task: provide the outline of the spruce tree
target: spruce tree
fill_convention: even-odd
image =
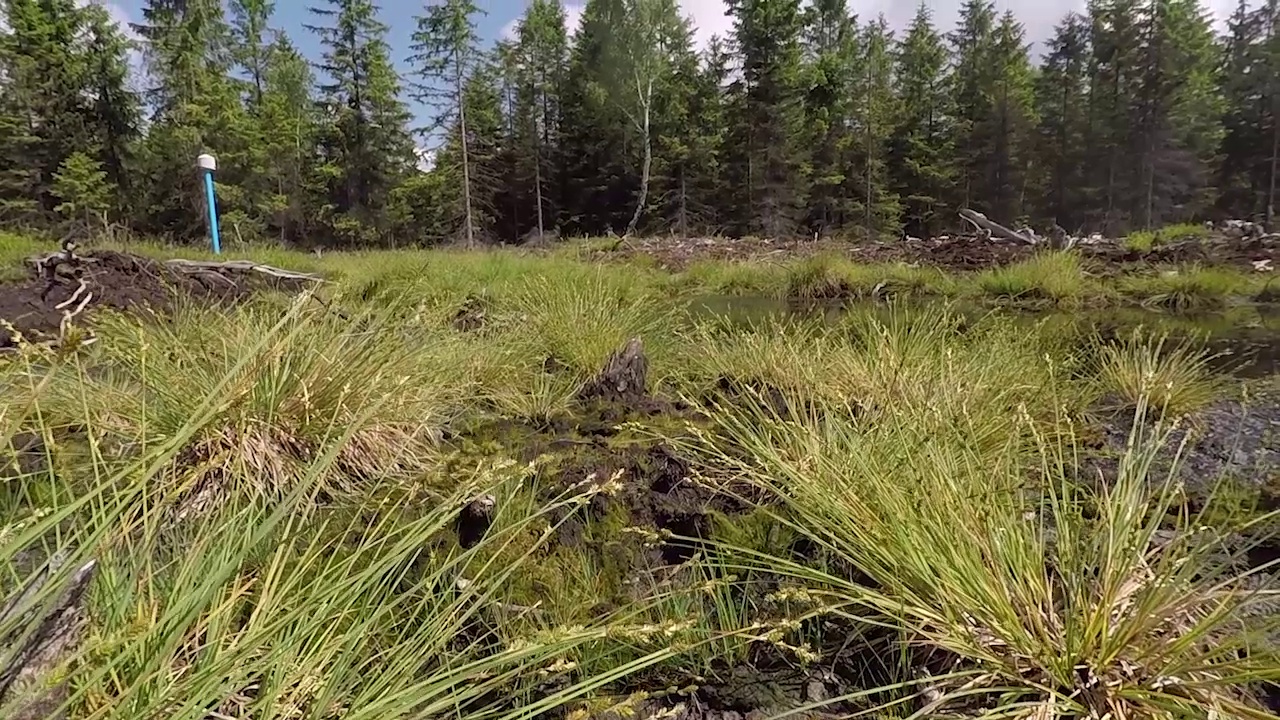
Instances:
[[[268,47],[263,70],[263,92],[259,118],[262,153],[265,163],[262,171],[267,201],[266,231],[286,242],[298,242],[305,238],[312,223],[313,208],[316,203],[314,151],[318,120],[312,94],[313,76],[307,62],[283,33],[277,33],[275,41]]]
[[[233,42],[232,49],[236,64],[247,75],[250,91],[250,107],[256,112],[263,103],[270,52],[269,22],[274,10],[275,2],[271,0],[227,0],[232,19]]]
[[[885,17],[881,16],[862,28],[856,80],[854,84],[853,127],[854,167],[861,170],[851,177],[851,185],[857,188],[857,203],[861,211],[861,225],[865,239],[874,239],[883,234],[893,234],[899,230],[900,210],[897,195],[890,189],[887,174],[888,147],[893,133],[893,120],[897,114],[892,82],[893,66],[891,52],[893,38]]]
[[[718,38],[713,40],[704,63],[690,47],[683,48],[674,60],[670,92],[666,93],[658,109],[655,137],[654,207],[663,224],[679,236],[686,237],[696,232],[716,232],[719,226],[718,197],[721,187],[720,149],[724,120],[721,85],[724,71]]]
[[[0,37],[0,67],[3,71],[3,110],[7,117],[0,124],[0,150],[5,151],[5,177],[0,182],[0,199],[5,214],[14,219],[38,223],[50,217],[59,201],[52,191],[53,180],[67,158],[92,146],[91,104],[87,99],[88,58],[81,45],[80,37],[85,17],[71,0],[5,0],[1,8],[7,29]]]
[[[465,133],[461,120],[457,119],[445,128],[444,142],[436,152],[434,165],[429,174],[437,180],[433,186],[432,202],[437,204],[433,239],[448,239],[456,236],[460,224],[469,212],[476,228],[487,231],[494,226],[499,192],[503,184],[504,165],[501,144],[503,136],[503,116],[498,81],[501,69],[489,58],[482,58],[467,76],[460,100],[463,107],[458,117],[466,117]],[[469,189],[469,193],[458,192],[465,184]]]
[[[1219,81],[1224,96],[1223,137],[1220,147],[1220,158],[1214,178],[1218,193],[1217,209],[1230,217],[1257,218],[1274,229],[1276,222],[1276,196],[1280,154],[1280,60],[1280,1],[1266,0],[1256,8],[1241,0],[1229,21],[1224,68]]]
[[[914,235],[926,236],[938,232],[945,221],[943,216],[954,194],[954,171],[950,161],[953,155],[952,100],[946,78],[947,52],[926,5],[922,2],[902,41],[897,45],[894,75],[896,116],[887,154],[890,189],[901,199],[905,232]]]
[[[608,6],[617,0],[589,0],[584,8],[581,24],[573,40],[562,98],[562,142],[565,164],[566,230],[573,234],[599,235],[622,230],[634,212],[634,200],[638,182],[630,159],[634,145],[627,120],[617,104],[609,99],[602,67],[611,53],[612,31],[609,18],[617,16],[617,10]]]
[[[390,241],[390,220],[384,212],[390,192],[415,166],[414,147],[408,128],[409,112],[400,97],[401,81],[393,66],[385,38],[388,29],[378,18],[378,7],[370,0],[327,0],[324,5],[312,7],[310,12],[329,24],[307,26],[319,36],[323,51],[318,67],[322,74],[319,85],[321,116],[318,147],[321,165],[318,172],[326,179],[325,200],[320,213],[332,232],[332,241],[343,244],[364,242],[385,243]]]
[[[995,69],[993,64],[994,34],[996,15],[993,3],[988,0],[965,0],[957,27],[948,37],[953,61],[951,84],[955,99],[953,133],[954,162],[958,179],[957,193],[952,202],[958,207],[982,204],[989,198],[982,197],[983,183],[991,140],[988,125],[991,115],[991,98]]]
[[[1089,119],[1086,145],[1089,149],[1085,164],[1090,176],[1089,188],[1093,199],[1088,217],[1088,226],[1108,234],[1118,234],[1129,226],[1130,213],[1129,190],[1136,182],[1136,166],[1133,162],[1135,113],[1132,101],[1138,94],[1140,87],[1138,51],[1142,44],[1137,0],[1090,0],[1089,9],[1091,54],[1090,59]]]
[[[108,213],[114,220],[123,221],[130,207],[133,188],[130,171],[135,162],[137,146],[140,135],[141,99],[134,90],[128,57],[134,46],[124,35],[123,31],[102,6],[91,4],[81,8],[85,20],[84,49],[87,54],[86,87],[92,100],[90,131],[93,137],[91,148],[86,148],[100,164],[113,193]]]
[[[219,202],[226,225],[233,230],[252,222],[254,198],[244,185],[252,182],[252,157],[253,130],[243,106],[238,85],[230,75],[232,64],[230,31],[219,0],[150,0],[143,9],[144,22],[134,27],[145,40],[144,55],[153,84],[147,92],[153,113],[142,151],[143,187],[142,227],[147,231],[190,240],[205,235],[206,211],[194,165],[197,155],[207,152],[217,157]]]
[[[989,114],[982,121],[983,131],[979,134],[980,150],[985,155],[985,171],[980,184],[981,204],[1003,221],[1024,224],[1030,220],[1025,202],[1035,146],[1035,125],[1033,75],[1021,24],[1007,11],[1000,18],[993,34],[990,60],[992,75],[990,87],[984,91],[990,98]]]
[[[856,22],[850,15],[845,0],[818,0],[806,11],[804,40],[806,59],[809,66],[809,86],[805,101],[808,146],[811,150],[811,168],[808,227],[821,236],[846,229],[855,216],[856,195],[851,195],[849,171],[853,144],[857,142],[852,133],[852,122],[855,84],[866,79],[860,76]]]
[[[533,228],[540,238],[557,225],[563,200],[559,180],[560,170],[561,97],[568,54],[568,42],[563,6],[556,0],[534,0],[529,6],[517,29],[513,56],[516,73],[514,78],[515,101],[510,111],[513,123],[513,149],[520,191],[530,187],[531,192],[519,192],[520,196],[531,198],[532,209],[523,215],[533,218]]]
[[[734,20],[734,39],[741,67],[741,78],[738,84],[738,106],[735,110],[733,142],[741,142],[742,151],[733,158],[731,181],[741,188],[743,230],[771,237],[786,237],[797,231],[808,196],[807,155],[803,146],[804,116],[803,112],[804,78],[800,39],[802,24],[799,0],[734,0],[728,5]]]
[[[60,202],[54,209],[63,217],[88,229],[100,228],[106,223],[108,212],[112,209],[114,189],[100,161],[83,152],[75,152],[66,158],[54,176],[51,191]]]
[[[1087,146],[1088,118],[1087,110],[1090,55],[1087,20],[1076,13],[1069,13],[1058,26],[1049,44],[1044,64],[1036,80],[1036,106],[1040,121],[1038,126],[1040,178],[1035,187],[1040,195],[1037,215],[1070,230],[1082,228],[1085,222],[1084,210],[1089,201],[1085,168]]]
[[[1140,88],[1135,103],[1134,149],[1140,174],[1129,189],[1131,218],[1138,227],[1153,228],[1172,222],[1188,221],[1198,216],[1212,201],[1207,178],[1216,164],[1216,153],[1221,137],[1220,120],[1223,108],[1220,91],[1216,85],[1218,54],[1208,15],[1197,0],[1151,0],[1142,18],[1145,40],[1140,57]]]

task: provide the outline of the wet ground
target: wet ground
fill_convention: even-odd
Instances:
[[[646,257],[662,267],[672,270],[681,270],[696,262],[710,260],[775,261],[832,252],[865,263],[905,262],[956,271],[976,270],[1006,265],[1030,257],[1038,248],[1021,242],[979,238],[968,235],[945,235],[929,239],[907,238],[885,241],[856,243],[830,240],[817,241],[804,239],[772,240],[760,238],[635,238],[589,254],[595,259],[606,260]],[[1097,272],[1108,274],[1129,266],[1196,263],[1249,269],[1262,260],[1280,265],[1280,240],[1273,236],[1250,239],[1213,234],[1162,244],[1144,252],[1132,249],[1119,239],[1088,240],[1077,246],[1085,261]]]
[[[1139,328],[1168,336],[1175,343],[1181,340],[1204,344],[1213,356],[1209,364],[1216,370],[1246,379],[1264,378],[1280,373],[1280,304],[1255,304],[1239,306],[1225,312],[1188,314],[1138,308],[1096,311],[1026,310],[1002,310],[937,301],[974,318],[997,313],[1015,322],[1052,324],[1074,332],[1095,330],[1103,335],[1120,335]],[[834,322],[851,313],[888,313],[887,307],[868,301],[801,302],[762,296],[703,296],[691,301],[689,310],[694,319],[716,318],[732,325],[748,326],[764,322],[821,317],[827,322]]]

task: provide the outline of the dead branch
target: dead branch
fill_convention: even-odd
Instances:
[[[980,230],[1001,238],[1021,242],[1032,245],[1037,244],[1037,240],[1023,233],[1018,232],[990,220],[982,213],[965,208],[958,211],[961,218],[972,224]]]

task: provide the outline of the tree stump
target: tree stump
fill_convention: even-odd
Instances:
[[[474,295],[468,295],[455,313],[451,321],[453,328],[461,332],[471,332],[479,330],[485,325],[486,319],[485,303],[482,298]]]
[[[456,522],[456,528],[460,545],[464,548],[471,548],[478,544],[484,537],[492,523],[494,511],[496,507],[496,498],[490,494],[484,494],[474,499],[462,508]]]
[[[599,374],[580,390],[577,397],[582,401],[596,401],[626,403],[631,403],[647,398],[647,359],[644,354],[641,340],[633,337],[620,349],[612,354]]]

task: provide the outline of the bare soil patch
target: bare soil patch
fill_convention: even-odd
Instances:
[[[182,296],[211,304],[238,303],[257,293],[269,290],[297,292],[313,280],[306,275],[266,272],[250,263],[207,264],[203,263],[164,262],[140,256],[105,250],[41,261],[27,263],[28,277],[20,282],[0,284],[0,319],[10,324],[29,341],[43,341],[58,336],[61,325],[69,315],[79,321],[99,309],[127,311],[149,310],[162,313],[171,311]],[[0,333],[0,349],[15,343],[10,332]]]

